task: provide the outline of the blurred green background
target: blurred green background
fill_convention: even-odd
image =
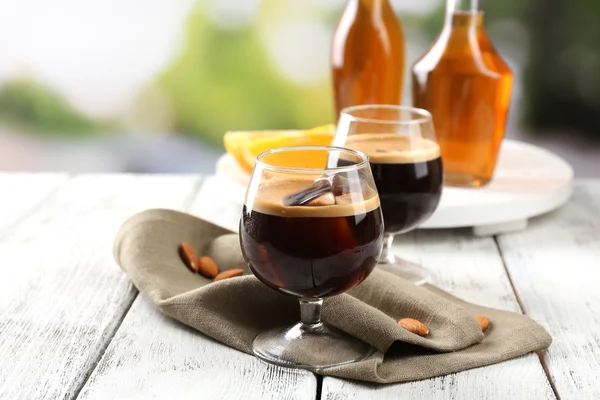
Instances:
[[[308,128],[334,121],[328,58],[331,35],[346,1],[291,0],[147,1],[88,0],[75,4],[66,0],[57,0],[50,5],[38,0],[26,4],[11,4],[0,20],[0,108],[0,168],[7,170],[94,170],[148,172],[195,171],[210,172],[222,150],[222,135],[229,130]],[[532,142],[560,154],[573,164],[578,176],[600,176],[600,41],[600,26],[594,20],[600,13],[600,3],[589,0],[568,3],[564,0],[504,0],[484,3],[487,29],[494,43],[513,70],[516,78],[506,137]],[[445,2],[437,0],[391,1],[403,26],[407,42],[406,78],[412,62],[426,50],[441,28]],[[404,97],[409,104],[410,86],[406,80]]]

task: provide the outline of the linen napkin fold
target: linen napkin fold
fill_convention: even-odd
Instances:
[[[362,284],[344,294],[326,299],[323,306],[322,320],[374,346],[378,351],[370,358],[356,363],[324,369],[320,373],[344,378],[381,383],[403,382],[433,377],[491,364],[547,348],[551,343],[551,338],[544,328],[525,315],[475,305],[459,299],[432,285],[417,286],[377,268]],[[242,257],[237,235],[201,219],[176,211],[156,209],[145,211],[130,218],[122,226],[115,240],[115,258],[142,294],[161,312],[229,346],[250,354],[254,337],[265,330],[299,322],[299,306],[296,298],[278,293],[262,284],[252,275]],[[244,268],[249,275],[215,282],[193,273],[185,267],[179,256],[178,247],[184,240],[193,245],[198,254],[211,256],[221,269]],[[429,327],[430,335],[421,337],[398,326],[397,320],[406,317],[418,319]],[[484,314],[492,322],[483,334],[478,322],[473,318]]]

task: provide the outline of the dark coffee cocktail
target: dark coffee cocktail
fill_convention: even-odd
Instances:
[[[414,138],[392,134],[362,134],[349,137],[346,143],[347,147],[363,151],[369,156],[371,168],[381,203],[384,219],[386,233],[396,234],[410,230],[429,218],[438,206],[442,191],[443,173],[439,147],[435,142],[420,138]]]
[[[259,194],[243,207],[240,238],[244,255],[256,277],[270,287],[285,293],[306,298],[332,296],[346,291],[360,283],[372,272],[381,251],[383,228],[377,195],[357,202],[350,202],[339,196],[334,204],[309,206],[283,206],[282,199],[287,195],[303,189],[312,183],[302,179],[286,181],[277,180],[263,182]]]

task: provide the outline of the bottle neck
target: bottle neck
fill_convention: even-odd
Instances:
[[[463,13],[467,12],[472,13],[476,13],[482,11],[481,4],[481,0],[447,0],[447,14],[458,13],[456,12]]]
[[[357,10],[357,12],[362,12],[371,16],[375,20],[379,20],[383,19],[384,15],[393,15],[394,12],[388,0],[348,0],[348,6]]]
[[[447,0],[445,24],[447,28],[467,29],[469,31],[483,29],[483,13],[481,5],[481,0]]]
[[[361,4],[361,5],[370,9],[376,9],[387,8],[391,7],[388,1],[389,0],[350,0]]]

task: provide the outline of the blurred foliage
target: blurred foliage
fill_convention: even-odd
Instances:
[[[256,27],[260,25],[260,21],[252,26],[238,29],[222,29],[206,18],[201,7],[197,7],[190,16],[187,23],[184,47],[180,56],[159,78],[158,82],[171,102],[176,122],[175,131],[198,136],[222,147],[222,135],[228,130],[288,129],[305,128],[331,122],[334,117],[329,84],[325,83],[315,86],[303,86],[290,82],[281,76],[272,64]],[[263,6],[267,13],[270,2],[266,1]]]
[[[182,50],[159,76],[139,92],[130,111],[141,123],[142,130],[162,130],[192,135],[221,147],[222,136],[226,130],[287,129],[311,127],[331,122],[334,118],[330,83],[328,79],[313,85],[295,83],[280,74],[263,41],[261,29],[274,23],[286,24],[286,4],[278,0],[264,0],[258,17],[251,25],[235,29],[221,27],[207,17],[201,1],[186,20]],[[507,39],[517,46],[527,46],[529,58],[524,70],[524,121],[528,126],[541,131],[553,129],[578,130],[600,137],[600,28],[596,20],[600,10],[600,1],[582,0],[568,3],[563,0],[503,0],[483,2],[487,25],[506,20],[521,23],[528,32],[528,38],[519,38],[517,34]],[[74,136],[118,128],[86,117],[69,104],[59,93],[37,82],[26,80],[6,81],[0,88],[0,123],[20,130],[47,135],[53,134]],[[441,30],[446,2],[441,0],[436,8],[426,15],[397,13],[403,25],[424,35],[424,39],[431,43]],[[345,5],[341,4],[339,8],[328,9],[320,14],[310,16],[320,20],[333,30]]]
[[[600,10],[600,3],[596,0],[581,0],[574,2],[567,2],[560,0],[529,0],[530,6],[525,19],[527,26],[531,26],[531,43],[524,87],[528,99],[525,110],[525,120],[536,130],[576,130],[600,140],[600,26],[597,21]]]
[[[5,82],[0,88],[0,122],[17,129],[44,134],[77,136],[94,132],[102,128],[102,125],[88,118],[77,111],[63,98],[57,93],[44,85],[28,80],[14,80]]]

